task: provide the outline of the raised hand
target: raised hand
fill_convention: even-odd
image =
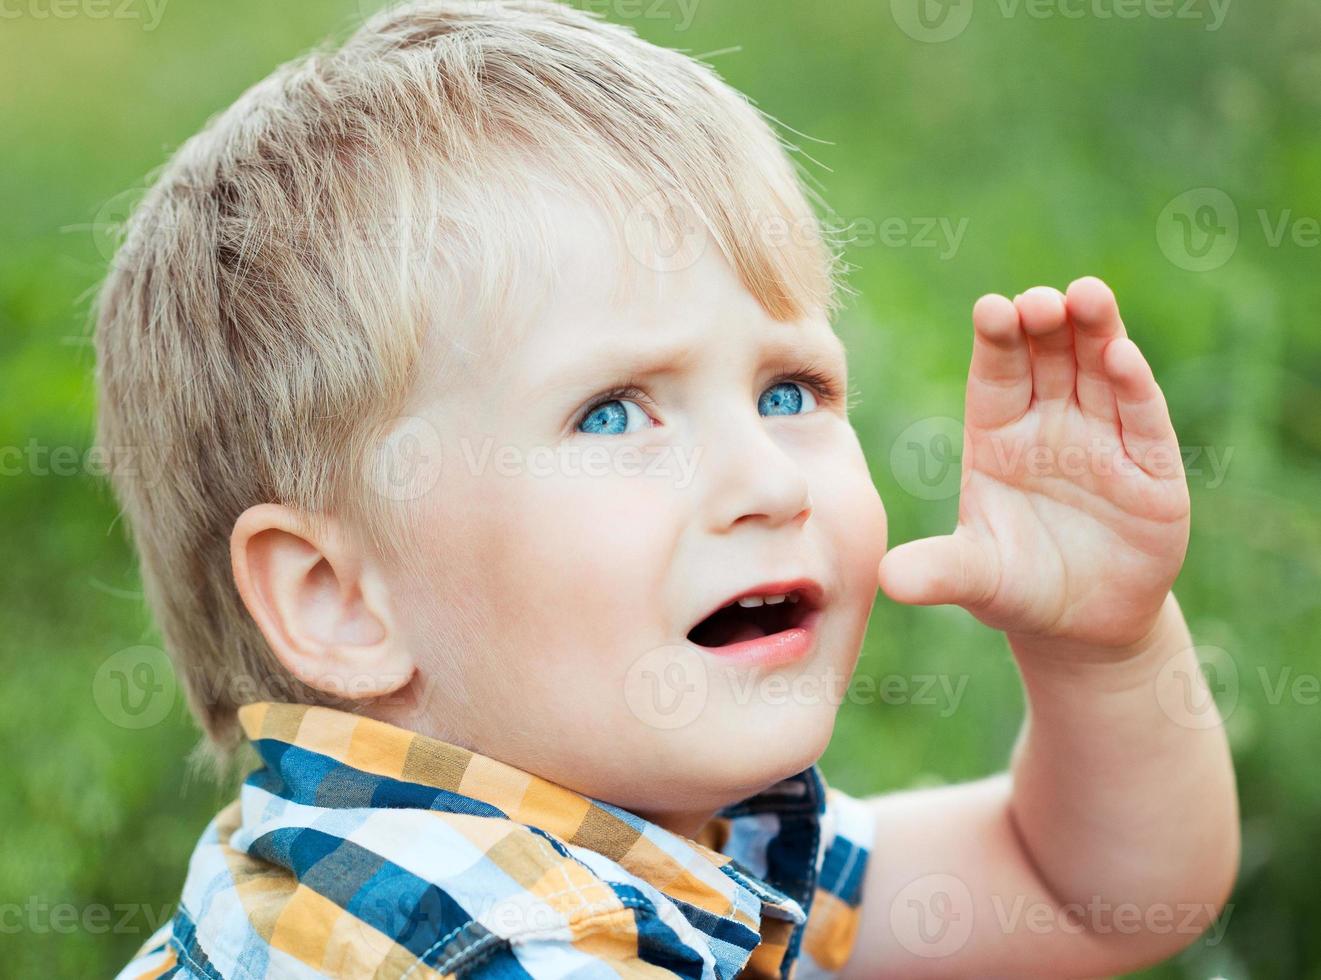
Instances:
[[[1179,448],[1163,395],[1144,356],[1127,336],[1112,290],[1097,278],[1074,281],[1065,295],[1050,287],[1035,287],[1013,300],[989,294],[973,310],[974,342],[967,388],[958,526],[952,534],[912,541],[890,550],[879,567],[880,586],[894,600],[914,604],[959,604],[988,625],[1015,636],[1114,649],[1117,655],[1150,632],[1181,566],[1188,542],[1190,505]]]

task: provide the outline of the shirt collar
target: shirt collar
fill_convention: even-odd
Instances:
[[[603,855],[668,896],[760,931],[766,916],[781,921],[773,930],[791,954],[795,952],[814,892],[820,819],[825,808],[825,785],[816,765],[723,809],[692,839],[677,835],[622,808],[582,794],[482,754],[390,724],[333,708],[261,701],[240,707],[239,724],[266,765],[247,779],[287,799],[324,807],[409,807],[502,817]],[[316,767],[295,764],[296,750],[322,757]],[[327,765],[337,767],[333,796],[325,792]]]

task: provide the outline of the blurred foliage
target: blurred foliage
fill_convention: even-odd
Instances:
[[[899,30],[896,3],[842,0],[827,5],[746,0],[580,0],[662,44],[702,55],[794,134],[827,201],[859,234],[847,253],[858,295],[838,323],[852,353],[857,429],[889,513],[892,543],[950,529],[957,501],[914,485],[905,457],[914,422],[961,413],[974,298],[1098,273],[1117,289],[1131,334],[1153,362],[1185,445],[1201,452],[1201,473],[1190,473],[1195,517],[1190,556],[1176,590],[1199,642],[1226,649],[1238,676],[1218,683],[1238,764],[1245,836],[1243,866],[1223,943],[1201,942],[1145,978],[1321,978],[1321,894],[1314,881],[1321,830],[1321,774],[1306,763],[1321,742],[1321,708],[1303,687],[1279,697],[1276,685],[1321,673],[1321,512],[1321,252],[1292,221],[1321,218],[1321,7],[1311,0],[1232,4],[1215,30],[1211,3],[1148,4],[1126,18],[1107,0],[1068,5],[1083,17],[1040,16],[1043,6],[1002,0],[980,7],[958,36],[934,44]],[[277,63],[350,26],[361,12],[354,3],[177,0],[106,5],[19,0],[0,23],[0,214],[0,447],[8,448],[0,489],[4,688],[0,729],[9,758],[0,777],[0,890],[8,976],[112,975],[177,897],[194,839],[231,791],[191,775],[184,760],[197,735],[178,695],[163,722],[142,730],[123,727],[94,700],[94,680],[116,650],[159,642],[143,606],[133,558],[106,490],[81,461],[49,473],[39,454],[59,446],[79,460],[90,444],[93,406],[87,303],[114,242],[102,224],[167,153]],[[857,794],[978,777],[1002,768],[1022,717],[1022,697],[1004,640],[957,610],[900,608],[880,597],[860,667],[861,676],[900,685],[937,672],[967,681],[957,714],[939,697],[858,697],[845,704],[824,766],[831,781]],[[1240,217],[1237,251],[1215,268],[1197,272],[1158,225],[1168,203],[1199,187],[1226,194]],[[961,241],[921,233],[927,218],[965,229]],[[140,12],[139,19],[93,16],[114,9]],[[1280,220],[1300,234],[1274,240]],[[97,905],[111,908],[108,921],[85,914]]]

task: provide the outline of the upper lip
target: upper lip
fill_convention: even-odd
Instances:
[[[720,610],[745,597],[784,594],[795,592],[800,593],[800,604],[806,604],[807,612],[821,607],[826,592],[819,582],[810,578],[799,578],[769,581],[740,590],[709,609],[693,623],[694,627]]]

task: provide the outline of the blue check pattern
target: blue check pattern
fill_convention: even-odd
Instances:
[[[867,804],[828,786],[815,766],[720,811],[694,839],[681,837],[616,806],[593,799],[486,756],[382,722],[330,708],[265,702],[241,708],[239,721],[264,764],[247,778],[237,799],[212,819],[193,853],[177,913],[119,974],[122,979],[267,977],[480,978],[484,980],[647,978],[819,980],[837,975],[853,950],[874,824]]]

